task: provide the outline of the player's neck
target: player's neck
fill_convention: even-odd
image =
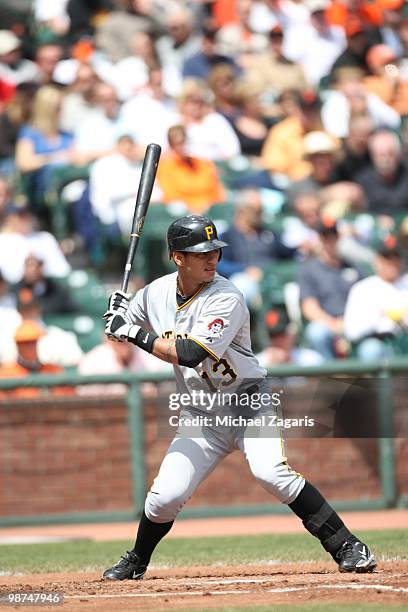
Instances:
[[[196,282],[190,279],[182,278],[178,273],[177,280],[177,290],[178,294],[182,297],[190,297],[196,293],[200,289],[204,283],[200,282]]]

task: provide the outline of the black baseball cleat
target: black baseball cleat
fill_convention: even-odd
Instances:
[[[104,572],[102,578],[106,580],[138,580],[142,579],[146,571],[147,567],[146,565],[142,564],[135,552],[127,551],[126,555],[122,555],[118,563]]]
[[[376,566],[376,561],[374,556],[368,546],[362,542],[356,539],[357,540],[349,540],[345,542],[336,554],[336,559],[339,565],[339,572],[352,572],[361,573],[372,572]]]

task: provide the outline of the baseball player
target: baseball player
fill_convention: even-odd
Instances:
[[[242,387],[249,395],[256,390],[267,388],[266,371],[260,367],[251,350],[249,315],[243,296],[231,282],[216,273],[216,267],[226,243],[218,239],[216,228],[211,220],[202,216],[192,215],[174,221],[168,229],[167,238],[169,253],[177,268],[176,272],[157,279],[137,292],[133,298],[118,290],[110,296],[108,312],[104,315],[106,322],[105,333],[113,339],[132,343],[174,366],[178,391],[192,397],[195,390],[202,389],[204,383],[213,393]],[[159,471],[147,496],[134,548],[122,556],[118,563],[104,572],[103,578],[109,580],[141,579],[145,573],[155,546],[170,530],[177,515],[199,485],[226,455],[236,449],[243,453],[254,476],[265,489],[291,508],[311,534],[319,539],[323,547],[336,561],[341,572],[370,572],[377,566],[371,550],[349,531],[335,511],[312,484],[288,465],[280,435],[253,435],[247,427],[216,426],[211,423],[191,428],[180,426],[164,458]],[[196,415],[209,407],[193,405],[183,408],[179,415]],[[270,405],[266,410],[276,410]]]

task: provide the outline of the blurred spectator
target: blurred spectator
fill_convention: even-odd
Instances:
[[[318,229],[320,224],[321,214],[321,201],[317,192],[302,192],[294,196],[291,203],[295,216],[286,216],[283,222],[282,243],[290,249],[296,249],[297,253],[304,257],[317,254],[319,247],[319,238]]]
[[[253,4],[252,0],[236,0],[236,8],[237,22],[226,24],[218,30],[217,39],[219,52],[228,56],[234,57],[239,65],[245,69],[247,58],[253,54],[257,54],[265,50],[267,46],[267,37],[263,34],[254,32],[250,24],[251,10]]]
[[[300,90],[306,90],[308,86],[301,64],[295,63],[287,58],[283,50],[283,39],[284,33],[282,29],[279,25],[275,25],[269,32],[269,42],[268,47],[265,52],[249,57],[246,63],[245,78],[256,86],[262,91],[277,98],[283,91],[292,88],[296,88]]]
[[[203,214],[211,205],[224,201],[226,195],[220,180],[216,166],[211,160],[193,157],[187,153],[188,147],[187,136],[185,127],[181,125],[174,125],[168,131],[169,152],[162,157],[158,169],[157,181],[163,192],[163,201],[167,203],[182,202],[187,206],[189,213]]]
[[[369,49],[367,56],[367,60],[372,74],[364,78],[363,83],[365,90],[370,93],[377,95],[384,103],[391,107],[400,115],[404,115],[408,114],[408,82],[401,73],[398,64],[397,58],[393,50],[385,45],[375,45]]]
[[[318,86],[321,79],[329,73],[335,61],[345,48],[346,44],[343,29],[337,26],[331,26],[327,21],[325,11],[329,4],[329,0],[307,0],[306,6],[310,9],[310,19],[309,23],[296,25],[288,31],[284,41],[284,51],[287,58],[302,65],[305,75],[309,83]]]
[[[234,68],[234,73],[237,73],[238,69],[233,58],[219,53],[217,49],[216,40],[217,29],[210,21],[203,24],[201,44],[199,51],[188,57],[184,62],[182,69],[182,75],[184,79],[189,77],[207,80],[211,69],[220,64],[226,64]]]
[[[367,198],[369,211],[376,214],[393,216],[397,213],[402,213],[408,209],[408,169],[403,157],[401,142],[394,132],[383,130],[372,135],[369,141],[369,150],[372,164],[357,174],[356,180],[362,187]]]
[[[33,4],[34,16],[35,21],[39,30],[38,35],[39,38],[44,37],[50,38],[50,36],[62,37],[67,34],[70,26],[70,21],[67,9],[70,0],[54,0],[50,3],[49,0],[34,0]]]
[[[337,71],[344,68],[353,68],[360,69],[365,75],[370,71],[367,62],[367,52],[371,44],[368,33],[359,19],[354,17],[345,23],[344,29],[347,36],[347,45],[344,51],[341,53],[332,66],[330,73],[330,82],[335,81]]]
[[[193,13],[185,7],[178,5],[171,5],[166,18],[166,33],[160,37],[157,43],[157,48],[163,72],[166,76],[166,92],[174,96],[180,93],[182,86],[182,71],[184,62],[190,57],[200,50],[200,39],[194,32]]]
[[[7,216],[7,209],[11,204],[12,196],[12,192],[11,185],[7,178],[7,177],[0,175],[0,232],[3,231],[2,228]]]
[[[240,145],[242,154],[250,158],[252,163],[260,164],[262,148],[268,134],[268,124],[263,114],[263,110],[261,104],[261,96],[259,87],[253,86],[244,80],[236,84],[234,91],[234,95],[238,112],[235,116],[230,118],[230,122],[238,138]]]
[[[194,79],[185,79],[179,102],[179,109],[181,121],[186,126],[189,146],[188,151],[191,156],[210,159],[216,161],[230,159],[240,154],[240,147],[238,139],[233,129],[227,120],[219,113],[212,111],[209,91],[205,83]]]
[[[57,65],[63,57],[64,50],[61,44],[55,43],[45,43],[37,47],[34,59],[39,71],[39,80],[41,84],[54,84],[54,72]]]
[[[235,89],[237,82],[237,74],[233,67],[229,64],[220,64],[212,68],[208,76],[208,84],[214,96],[214,102],[213,100],[214,109],[228,119],[234,118],[238,113],[237,102],[235,96]]]
[[[360,277],[359,272],[344,262],[339,256],[337,251],[338,243],[338,231],[336,225],[331,223],[322,223],[319,228],[320,240],[320,251],[317,257],[311,258],[300,265],[298,281],[300,289],[300,303],[303,316],[307,323],[305,329],[304,336],[310,348],[314,349],[326,359],[331,359],[341,355],[344,349],[342,340],[343,328],[343,318],[346,301],[351,287]]]
[[[311,168],[310,162],[304,159],[304,152],[303,137],[309,132],[321,129],[320,102],[316,94],[310,91],[295,95],[295,100],[291,103],[292,113],[270,129],[262,151],[262,160],[264,167],[273,173],[282,174],[291,180],[299,180],[310,174]]]
[[[119,136],[124,133],[122,129],[120,117],[120,102],[114,87],[104,82],[98,82],[95,87],[95,101],[97,106],[85,114],[74,133],[74,139],[75,159],[78,164],[86,164],[106,155],[111,153]]]
[[[28,290],[39,303],[44,314],[59,314],[77,312],[80,310],[79,305],[73,299],[69,290],[54,279],[49,277],[44,274],[44,262],[36,255],[30,254],[26,259],[24,263],[24,272],[22,280],[11,288],[17,297],[22,291]]]
[[[93,211],[101,223],[105,235],[113,238],[120,236],[120,232],[124,235],[128,235],[130,230],[134,211],[134,204],[141,173],[142,152],[131,137],[123,134],[118,140],[115,148],[112,153],[94,162],[90,171],[90,185],[89,196]],[[157,201],[160,195],[157,187],[155,187],[152,196],[152,201]]]
[[[174,100],[165,93],[163,86],[163,72],[159,67],[154,67],[149,70],[148,83],[146,88],[137,95],[126,102],[121,109],[121,123],[122,133],[131,134],[135,141],[141,145],[146,146],[153,141],[165,148],[167,145],[167,131],[169,127],[177,122],[178,118],[176,111]]]
[[[20,317],[16,309],[16,299],[14,295],[11,291],[9,286],[0,272],[0,315],[1,319],[0,336],[0,345],[3,345],[4,341],[6,340],[10,330],[16,328],[20,321]],[[0,355],[0,363],[1,361],[1,353]]]
[[[377,361],[382,358],[391,356],[393,352],[393,340],[399,336],[407,333],[408,317],[408,274],[402,274],[402,259],[393,236],[389,236],[378,249],[375,260],[375,274],[358,282],[351,288],[346,305],[344,317],[344,329],[346,337],[356,345],[356,353],[359,359],[366,361]]]
[[[11,283],[17,283],[22,279],[24,271],[24,263],[29,254],[36,254],[44,263],[44,274],[53,277],[64,277],[69,273],[70,267],[55,238],[49,232],[37,230],[37,220],[29,209],[15,205],[10,205],[7,210],[7,215],[0,233],[0,269],[5,279]]]
[[[292,363],[301,366],[315,366],[323,363],[323,357],[314,350],[302,347],[296,346],[297,338],[296,324],[290,321],[285,306],[277,306],[266,312],[264,319],[264,324],[267,331],[270,343],[265,349],[256,355],[258,362],[262,367],[269,368],[277,364],[288,363]]]
[[[362,207],[364,196],[360,186],[351,182],[341,181],[337,171],[336,165],[339,154],[339,142],[324,131],[313,131],[304,136],[304,155],[311,165],[311,173],[306,178],[293,182],[288,192],[289,201],[293,200],[296,194],[314,191],[318,192],[322,203],[333,201],[343,202],[345,214],[352,207],[354,210]]]
[[[21,45],[21,41],[12,31],[6,30],[0,30],[0,80],[12,85],[17,85],[24,82],[30,82],[39,80],[39,70],[35,63],[22,57]]]
[[[56,374],[62,372],[62,368],[56,365],[44,363],[40,359],[38,352],[38,343],[40,339],[44,334],[44,330],[36,321],[24,320],[17,329],[14,336],[17,348],[17,357],[15,361],[7,363],[0,367],[0,378],[7,378],[24,377],[33,374]],[[0,398],[10,397],[27,398],[37,397],[42,394],[41,388],[20,387],[9,391],[0,390]],[[57,395],[71,395],[74,391],[67,387],[54,387],[50,393]]]
[[[348,136],[343,140],[342,157],[337,165],[337,171],[339,180],[350,181],[354,181],[357,174],[366,168],[370,163],[370,159],[368,151],[368,145],[369,139],[374,130],[374,125],[369,116],[364,114],[351,117],[349,124]]]
[[[401,120],[399,114],[374,94],[366,93],[362,81],[362,74],[359,70],[345,68],[337,71],[335,89],[327,92],[322,108],[322,119],[325,129],[339,138],[347,138],[350,120],[354,115],[368,114],[376,128],[385,127],[391,129],[399,129]]]
[[[159,63],[154,40],[151,34],[144,32],[138,32],[133,35],[131,42],[131,54],[117,63],[114,70],[114,83],[119,96],[121,100],[126,100],[136,95],[148,84],[149,74],[149,69],[155,68]]]
[[[164,17],[164,12],[161,8],[160,3],[153,0],[125,0],[121,3],[123,10],[113,10],[98,27],[95,36],[95,45],[113,62],[117,62],[132,55],[132,41],[135,34],[139,32],[145,32],[157,35],[163,28],[162,22]]]
[[[397,56],[401,56],[403,52],[403,48],[399,34],[399,27],[401,22],[403,9],[405,4],[404,0],[382,0],[381,3],[383,11],[382,15],[383,17],[383,22],[380,28],[380,31],[383,43],[392,49]]]
[[[217,269],[220,274],[230,279],[242,292],[249,306],[259,306],[259,284],[263,276],[263,271],[266,265],[278,259],[290,258],[294,253],[293,249],[284,246],[278,237],[264,226],[262,201],[259,192],[254,189],[245,189],[237,193],[234,203],[235,215],[233,224],[222,235],[222,239],[230,245],[224,249],[222,258],[219,263]]]
[[[93,68],[87,64],[80,64],[77,69],[75,79],[62,101],[62,107],[60,117],[60,127],[63,131],[74,133],[77,126],[83,122],[86,117],[88,112],[96,108],[96,86],[99,80],[97,75]]]
[[[298,0],[282,0],[278,2],[275,0],[266,0],[261,2],[257,1],[252,3],[249,22],[252,29],[256,32],[261,32],[267,34],[273,28],[278,26],[282,27],[285,31],[296,25],[309,22],[310,13],[306,3]]]
[[[23,173],[30,173],[28,191],[34,205],[41,207],[46,190],[55,167],[70,163],[73,159],[72,136],[60,130],[59,124],[62,99],[62,92],[52,85],[44,85],[36,93],[33,101],[31,121],[22,127],[18,137],[16,149],[16,165],[18,170]]]

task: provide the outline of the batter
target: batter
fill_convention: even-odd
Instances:
[[[115,291],[109,301],[105,333],[113,340],[130,342],[174,366],[178,392],[192,398],[198,390],[207,389],[209,398],[230,396],[241,398],[227,406],[210,400],[199,405],[193,402],[180,411],[181,424],[165,456],[147,497],[134,548],[122,556],[118,563],[104,572],[103,578],[109,580],[140,579],[145,573],[153,551],[159,542],[169,531],[177,515],[199,485],[216,467],[225,456],[236,449],[242,452],[254,476],[265,489],[291,508],[311,534],[318,538],[326,551],[332,556],[341,572],[371,572],[376,566],[375,558],[369,548],[350,532],[338,515],[316,488],[300,474],[288,466],[281,433],[278,429],[273,435],[263,427],[244,426],[241,419],[279,414],[279,403],[251,349],[249,315],[243,296],[231,282],[216,273],[216,267],[226,243],[219,240],[213,222],[207,217],[192,215],[177,220],[170,225],[167,235],[169,254],[177,268],[177,272],[161,277],[137,292],[133,299],[122,291]],[[250,402],[269,395],[270,401],[255,411]],[[239,418],[239,425],[227,425],[238,421],[234,418],[216,421],[217,414]],[[183,425],[201,413],[207,417],[194,420],[195,426]]]

